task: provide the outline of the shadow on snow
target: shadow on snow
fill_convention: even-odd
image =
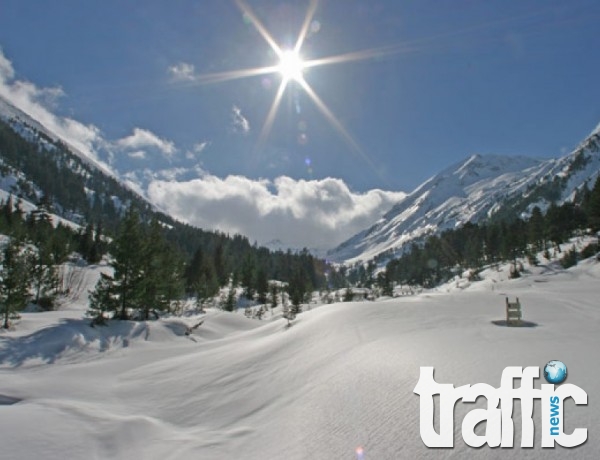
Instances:
[[[20,366],[30,359],[38,359],[46,363],[51,364],[72,351],[76,352],[85,351],[98,351],[103,352],[112,348],[129,346],[130,340],[142,337],[145,341],[148,337],[149,331],[148,325],[144,322],[123,321],[111,322],[108,326],[90,327],[90,320],[64,319],[59,323],[42,329],[25,336],[17,337],[0,337],[0,365]]]

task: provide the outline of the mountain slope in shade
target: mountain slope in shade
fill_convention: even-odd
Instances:
[[[476,222],[489,217],[508,215],[527,215],[536,204],[545,210],[552,201],[560,203],[573,198],[575,192],[587,183],[591,187],[600,170],[600,124],[573,152],[559,159],[541,160],[523,157],[490,156],[474,155],[462,162],[448,168],[425,182],[394,207],[381,219],[371,227],[361,232],[328,253],[328,257],[334,261],[352,263],[371,260],[377,257],[393,257],[402,253],[411,243],[431,234],[458,227],[467,222]]]
[[[66,137],[49,128],[43,123],[35,119],[0,96],[0,119],[8,123],[17,132],[24,138],[32,142],[39,142],[39,135],[36,133],[42,133],[47,136],[53,141],[59,141],[67,146],[68,150],[88,164],[99,170],[103,173],[112,177],[116,177],[115,173],[102,162],[97,159],[94,154],[82,146],[73,145],[72,139]],[[64,123],[69,123],[67,119]]]

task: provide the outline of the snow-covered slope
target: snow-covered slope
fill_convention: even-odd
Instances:
[[[113,218],[132,202],[142,209],[146,209],[150,212],[161,212],[158,208],[149,201],[125,180],[96,157],[93,152],[86,152],[78,148],[19,109],[0,97],[0,119],[2,131],[2,145],[0,145],[0,195],[11,194],[34,204],[43,196],[50,197],[56,213],[66,219],[80,224],[84,222],[84,216],[102,221]]]
[[[35,131],[42,133],[54,141],[58,140],[67,145],[70,151],[88,164],[110,176],[115,177],[115,173],[102,162],[98,160],[92,152],[78,148],[71,143],[70,140],[56,133],[49,129],[40,122],[18,108],[0,96],[0,119],[9,123],[13,128],[17,132],[24,138],[30,141],[43,143],[44,141],[39,139],[39,135]]]
[[[331,304],[300,314],[290,329],[282,319],[269,322],[249,320],[242,315],[210,310],[192,336],[184,336],[185,325],[197,319],[176,318],[144,323],[124,322],[101,328],[90,328],[75,305],[67,310],[25,315],[15,331],[0,332],[0,435],[3,459],[196,459],[293,460],[441,458],[600,459],[600,371],[592,353],[600,348],[600,312],[597,301],[600,264],[589,259],[572,269],[493,283],[478,283],[465,291],[429,292],[416,296],[374,302]],[[421,366],[434,366],[436,382],[456,385],[486,383],[497,389],[505,366],[541,366],[557,358],[568,366],[568,383],[577,385],[588,393],[589,406],[577,406],[568,401],[564,408],[565,432],[587,427],[589,441],[575,449],[541,449],[541,407],[537,401],[533,417],[536,429],[534,449],[520,449],[521,418],[519,402],[515,404],[515,447],[506,449],[470,448],[462,440],[461,423],[467,412],[486,403],[482,397],[476,404],[455,404],[454,449],[427,449],[419,435],[419,398],[414,392]],[[504,296],[520,297],[525,319],[537,327],[510,328],[497,326],[492,321],[504,319]],[[542,376],[534,385],[545,383]]]
[[[591,187],[600,170],[600,131],[597,127],[586,140],[570,154],[558,159],[538,160],[524,157],[490,156],[474,155],[462,162],[450,167],[428,180],[391,209],[383,218],[370,228],[361,232],[328,253],[331,260],[350,263],[369,260],[379,255],[390,256],[401,253],[412,242],[426,235],[457,227],[467,222],[472,222],[501,213],[526,214],[537,204],[544,210],[552,200],[559,202],[572,199],[575,191],[587,182]]]

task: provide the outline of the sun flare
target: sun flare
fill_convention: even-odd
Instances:
[[[281,81],[264,122],[258,141],[258,148],[263,146],[273,126],[275,118],[284,94],[289,83],[293,81],[303,90],[351,149],[355,153],[367,163],[373,171],[377,171],[369,156],[365,153],[338,119],[311,87],[304,77],[304,71],[309,68],[320,66],[363,60],[394,53],[401,51],[402,47],[394,46],[354,52],[317,59],[304,60],[300,53],[304,42],[309,36],[314,27],[313,19],[320,0],[310,0],[307,11],[295,44],[293,48],[282,49],[245,0],[234,0],[243,14],[244,21],[251,23],[267,43],[280,61],[272,66],[250,68],[199,75],[193,79],[198,83],[214,83],[269,74],[281,74]]]
[[[303,79],[302,75],[305,65],[300,55],[296,52],[292,50],[287,50],[282,53],[278,67],[279,72],[285,80],[289,81],[290,80],[300,81]]]

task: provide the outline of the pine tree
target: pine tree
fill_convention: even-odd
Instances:
[[[40,242],[37,248],[37,251],[32,254],[31,259],[31,276],[33,284],[33,288],[35,293],[33,303],[41,306],[46,309],[51,309],[53,305],[56,288],[58,284],[58,278],[56,269],[53,263],[53,259],[50,246],[51,240],[44,242]]]
[[[213,257],[214,263],[218,284],[220,287],[224,286],[228,283],[229,279],[229,274],[226,265],[224,251],[224,245],[222,239],[219,239],[215,248]]]
[[[589,200],[587,208],[587,215],[589,224],[591,228],[594,232],[600,231],[600,176],[598,176],[595,182],[595,184],[590,194]]]
[[[115,290],[114,281],[112,277],[106,274],[102,273],[94,291],[90,292],[89,301],[89,306],[88,315],[93,316],[92,325],[104,325],[106,322],[106,313],[117,311],[118,305],[118,301],[115,296]]]
[[[289,298],[292,305],[290,310],[293,316],[294,316],[302,311],[301,306],[303,300],[307,291],[308,291],[305,276],[298,266],[294,272],[289,282],[287,287]]]
[[[8,198],[7,202],[2,209],[3,218],[7,225],[7,228],[11,228],[13,223],[13,207],[14,209],[13,197],[11,193]]]
[[[563,243],[566,237],[565,226],[565,222],[562,221],[560,209],[557,205],[553,204],[548,208],[545,218],[546,235],[549,241],[553,242],[558,252],[561,252],[560,248],[560,244]]]
[[[113,242],[111,252],[114,258],[113,262],[115,291],[119,300],[119,307],[118,318],[123,319],[129,319],[129,309],[140,309],[140,282],[143,276],[143,272],[144,242],[138,214],[131,206],[122,221],[117,234]]]
[[[278,306],[278,294],[279,290],[276,283],[272,283],[269,288],[270,304],[272,310]]]
[[[389,274],[387,270],[384,271],[377,274],[377,283],[381,290],[381,294],[384,296],[389,296],[389,297],[393,296],[393,283]]]
[[[233,283],[231,283],[229,287],[228,292],[226,296],[222,305],[223,310],[230,312],[234,312],[236,305],[236,300],[235,287]]]
[[[53,265],[59,265],[65,262],[70,251],[70,245],[73,233],[71,229],[59,223],[56,228],[47,244],[51,260]]]
[[[259,304],[267,304],[267,295],[269,291],[269,285],[267,276],[266,272],[263,267],[259,267],[256,272],[256,283],[257,299]]]
[[[135,288],[139,301],[139,307],[141,314],[143,320],[148,320],[150,311],[164,311],[168,309],[169,298],[168,300],[166,294],[169,278],[169,273],[172,268],[166,260],[167,254],[169,250],[162,234],[162,229],[158,220],[153,219],[147,234],[143,236],[142,249],[140,264],[140,275],[137,286]]]
[[[346,302],[350,302],[353,300],[354,296],[354,295],[353,291],[351,287],[347,287],[344,293],[343,297],[343,301]]]
[[[0,273],[1,278],[0,287],[0,304],[2,309],[3,323],[3,328],[9,328],[11,315],[18,311],[26,306],[29,295],[30,279],[30,264],[31,252],[13,237],[4,250],[3,254],[2,269]]]
[[[186,283],[188,292],[193,292],[196,296],[196,307],[202,311],[205,301],[210,298],[215,296],[219,290],[219,284],[213,258],[206,256],[200,246],[196,251],[190,263],[186,268],[185,273]]]
[[[172,303],[181,299],[185,292],[185,280],[184,282],[185,265],[181,255],[170,245],[166,243],[166,251],[162,256],[162,262],[164,265],[164,270],[163,274],[165,282],[164,285],[164,292],[166,303],[166,308],[170,310]],[[218,285],[210,291],[214,296],[218,291]]]
[[[256,273],[255,260],[251,253],[248,253],[245,258],[242,266],[241,277],[241,283],[244,289],[242,294],[249,300],[254,300],[254,296],[256,289]]]
[[[539,207],[535,206],[532,211],[530,218],[527,224],[528,230],[528,242],[534,245],[535,250],[538,251],[545,249],[544,226],[544,217]]]

